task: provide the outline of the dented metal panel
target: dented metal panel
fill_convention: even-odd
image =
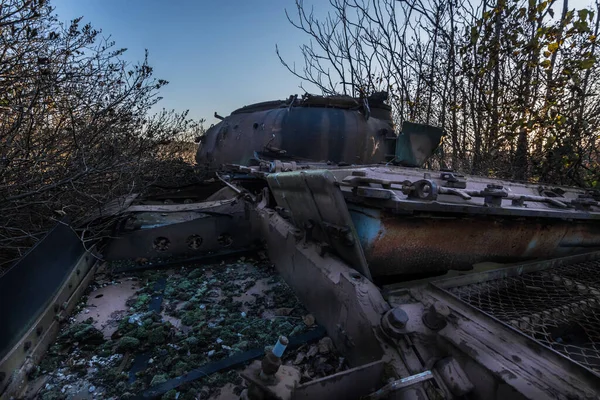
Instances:
[[[359,243],[341,191],[334,183],[333,175],[327,171],[317,170],[315,171],[303,171],[269,175],[267,180],[278,205],[288,210],[296,226],[302,228],[307,239],[314,239],[325,242],[334,248],[340,257],[370,280],[371,275],[361,247]]]
[[[338,349],[344,353],[351,366],[358,366],[380,360],[384,354],[377,337],[376,328],[379,324],[381,315],[389,308],[376,286],[345,264],[339,258],[326,254],[320,255],[318,246],[311,242],[303,243],[293,234],[295,229],[293,225],[271,210],[258,206],[252,220],[261,228],[261,233],[265,239],[270,257],[280,274],[293,289],[300,300],[315,317],[319,324],[324,327]]]

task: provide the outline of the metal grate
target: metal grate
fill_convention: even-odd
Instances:
[[[526,272],[519,275],[502,277],[498,279],[445,289],[467,303],[516,328],[574,361],[600,373],[600,259],[573,264],[557,266],[532,272]]]

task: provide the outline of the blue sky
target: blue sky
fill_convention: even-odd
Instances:
[[[171,83],[160,92],[163,98],[159,106],[180,111],[189,109],[191,118],[206,118],[209,124],[215,122],[212,116],[215,111],[225,116],[237,108],[255,102],[287,98],[290,94],[303,93],[299,87],[301,80],[290,73],[281,65],[274,50],[277,43],[285,57],[291,61],[300,62],[298,46],[307,40],[306,36],[291,26],[286,18],[284,10],[295,11],[294,0],[173,0],[169,1],[149,0],[51,0],[60,21],[67,21],[82,15],[85,22],[90,22],[106,36],[111,35],[117,46],[128,48],[126,59],[132,61],[141,60],[145,49],[150,51],[150,61],[156,77],[167,80]],[[313,89],[304,82],[304,88]]]

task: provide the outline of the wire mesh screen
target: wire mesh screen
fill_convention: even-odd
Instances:
[[[473,306],[516,328],[575,361],[600,374],[600,260],[595,260],[549,268],[541,271],[530,272],[489,281],[450,288],[446,290]]]

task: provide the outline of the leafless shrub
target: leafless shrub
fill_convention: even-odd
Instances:
[[[150,117],[150,110],[160,99],[158,92],[168,81],[154,78],[147,57],[137,65],[129,65],[120,57],[126,50],[115,47],[115,43],[88,24],[82,25],[79,18],[65,26],[57,21],[48,2],[44,0],[0,0],[0,249],[0,267],[5,267],[24,254],[59,219],[67,215],[76,227],[92,211],[114,197],[133,192],[141,192],[157,174],[166,172],[160,165],[189,161],[191,147],[189,138],[202,133],[202,123],[189,120],[186,113],[179,114],[164,110]],[[83,240],[92,240],[97,231],[81,231]]]
[[[450,0],[330,0],[328,16],[320,18],[301,0],[296,0],[296,9],[287,13],[291,24],[307,34],[308,42],[300,48],[305,65],[290,65],[281,54],[279,59],[293,74],[318,86],[325,94],[342,93],[356,96],[382,90],[389,91],[397,123],[407,120],[438,125],[448,132],[439,162],[458,170],[521,180],[527,179],[584,186],[597,186],[600,172],[598,139],[600,135],[600,66],[598,62],[598,37],[600,22],[598,2],[591,8],[571,9],[567,0],[501,0],[466,2]]]

